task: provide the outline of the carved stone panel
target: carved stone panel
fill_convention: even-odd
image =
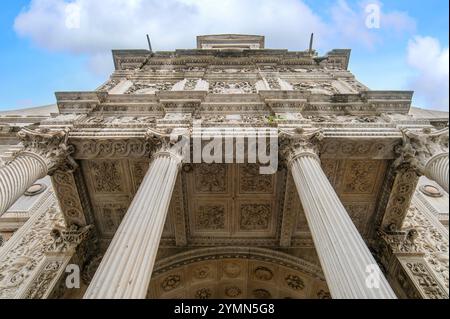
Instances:
[[[239,227],[241,231],[263,231],[268,230],[271,222],[272,212],[272,205],[269,203],[240,203],[240,214]]]
[[[260,174],[259,169],[260,169],[259,165],[255,164],[249,164],[245,165],[239,165],[239,192],[242,194],[273,194],[275,189],[275,175]]]

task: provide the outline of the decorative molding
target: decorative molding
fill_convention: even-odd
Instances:
[[[78,166],[76,164],[70,156],[74,151],[74,147],[68,144],[69,131],[67,130],[52,131],[42,128],[32,130],[24,127],[18,134],[18,136],[21,140],[24,149],[16,153],[14,157],[19,157],[25,155],[33,156],[34,158],[38,159],[46,172],[51,175],[58,169],[62,167],[67,167],[72,170]]]

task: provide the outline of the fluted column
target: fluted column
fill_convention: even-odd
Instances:
[[[19,133],[19,137],[22,139],[23,149],[15,155],[14,159],[5,165],[0,167],[0,216],[6,212],[29,187],[39,179],[44,177],[67,160],[72,150],[66,143],[67,139],[67,132],[63,131],[49,132],[41,130],[32,130],[25,129]]]
[[[0,168],[0,216],[8,210],[17,200],[35,181],[44,177],[47,175],[47,167],[37,158],[28,154],[22,154],[10,163]]]
[[[396,297],[347,212],[322,169],[320,163],[314,139],[318,139],[321,135],[313,134],[309,136],[305,135],[291,136],[291,142],[287,152],[288,165],[292,173],[304,211],[315,245],[326,280],[333,298],[338,299],[390,299]]]
[[[156,153],[148,171],[140,187],[110,245],[84,297],[86,299],[142,299],[146,297],[159,244],[178,172],[181,166],[181,157],[169,151]]]
[[[425,168],[425,175],[436,182],[448,193],[449,191],[449,162],[448,153],[441,153],[431,158],[428,162]]]

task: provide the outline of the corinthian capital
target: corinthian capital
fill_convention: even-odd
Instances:
[[[402,144],[396,147],[395,151],[399,156],[396,162],[396,166],[402,166],[406,165],[416,170],[419,174],[423,174],[428,163],[433,157],[438,155],[448,153],[449,141],[449,128],[444,129],[432,132],[430,131],[416,132],[406,129],[401,131],[403,135]]]
[[[66,166],[72,169],[76,169],[76,164],[70,156],[74,151],[74,147],[67,143],[69,130],[53,131],[39,128],[33,130],[26,128],[18,133],[18,137],[22,140],[23,149],[15,154],[15,158],[26,155],[34,157],[41,162],[47,172],[51,175],[55,171]]]
[[[292,161],[296,158],[300,156],[307,155],[314,156],[319,160],[319,154],[320,144],[324,137],[322,130],[306,131],[302,129],[294,129],[289,131],[285,130],[281,130],[279,135],[280,139],[280,155],[282,156],[282,160],[289,166]]]
[[[179,157],[180,161],[184,158],[182,157],[189,154],[185,152],[189,153],[190,149],[189,140],[189,133],[190,133],[188,129],[168,129],[160,131],[155,129],[149,129],[145,134],[146,140],[150,142],[151,157],[160,154],[169,154],[173,156]]]

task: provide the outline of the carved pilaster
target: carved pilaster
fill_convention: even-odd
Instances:
[[[76,265],[82,270],[85,263],[96,250],[95,241],[92,241],[91,232],[93,228],[92,226],[79,227],[74,225],[68,228],[60,224],[56,224],[51,233],[52,241],[47,245],[46,249],[45,256],[33,278],[30,285],[24,292],[21,297],[25,299],[45,299],[49,298],[60,297],[66,289],[65,277],[66,274],[65,270],[70,263]]]
[[[434,299],[439,298],[448,298],[448,238],[444,239],[442,234],[428,221],[423,212],[412,206],[405,220],[402,231],[390,232],[378,231],[379,239],[378,256],[385,269],[392,286],[396,290],[397,294],[406,298],[429,298]]]

